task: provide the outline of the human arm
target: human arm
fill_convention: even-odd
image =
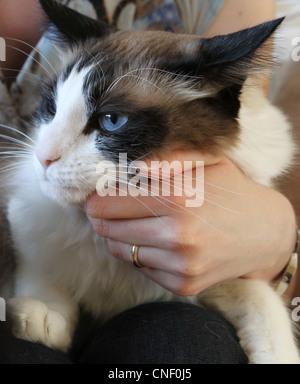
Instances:
[[[267,281],[276,279],[287,263],[292,253],[295,239],[295,219],[292,207],[288,200],[274,190],[263,187],[251,181],[226,158],[221,158],[205,169],[205,190],[207,199],[202,207],[186,212],[184,199],[172,197],[166,199],[142,198],[140,203],[129,197],[109,197],[101,199],[95,195],[89,200],[86,209],[89,216],[102,219],[91,220],[96,232],[109,239],[110,250],[115,257],[130,263],[130,249],[132,244],[142,245],[139,254],[139,260],[142,265],[149,267],[140,271],[171,291],[184,295],[191,295],[221,281],[237,277],[262,279]],[[156,212],[158,219],[151,213]],[[182,160],[188,156],[183,155]]]
[[[268,236],[270,232],[264,233],[262,232],[257,234],[264,240],[268,238],[272,244],[276,245],[275,251],[265,256],[264,261],[265,261],[264,265],[261,264],[263,259],[259,253],[259,258],[253,257],[250,264],[247,259],[243,259],[243,267],[238,271],[231,263],[235,248],[238,244],[232,242],[231,249],[225,247],[223,242],[224,240],[221,235],[214,240],[220,244],[221,254],[213,254],[218,258],[222,257],[222,263],[227,264],[226,274],[219,268],[212,269],[217,260],[212,260],[212,264],[207,267],[206,276],[207,281],[196,288],[200,290],[205,286],[211,284],[217,280],[221,281],[229,275],[232,277],[232,275],[245,276],[247,277],[252,276],[256,277],[257,275],[254,276],[254,273],[260,272],[260,275],[264,274],[264,278],[268,280],[277,276],[281,271],[286,263],[289,256],[289,248],[278,252],[279,249],[284,248],[287,243],[290,245],[285,247],[288,248],[292,247],[290,244],[289,234],[288,232],[286,240],[279,244],[275,241],[273,244],[273,237]],[[179,290],[190,288],[190,268],[184,268],[184,273],[179,282],[178,283],[177,275],[172,273],[174,269],[173,261],[175,256],[181,261],[186,265],[189,265],[193,261],[191,257],[202,248],[201,257],[204,262],[211,258],[212,242],[209,241],[209,236],[200,237],[198,231],[191,240],[193,244],[193,238],[198,243],[193,247],[195,252],[191,253],[184,252],[185,257],[181,260],[181,253],[182,247],[185,251],[189,248],[189,244],[183,244],[178,252],[172,251],[165,260],[165,262],[170,269],[167,273],[171,281],[170,289]],[[122,206],[122,214],[127,216],[123,218],[125,218],[133,224],[133,220],[137,218],[133,216],[136,208],[139,210],[139,213],[143,213],[144,217],[147,221],[146,226],[147,230],[151,228],[148,224],[149,214],[142,211],[140,205],[135,202],[132,204],[126,202],[124,208],[124,201],[118,203],[119,199],[115,198],[113,204],[110,204],[110,209],[112,206],[118,216],[120,215],[120,211],[117,205]],[[170,225],[179,226],[181,229],[183,224],[187,228],[194,225],[193,224],[195,220],[191,221],[190,216],[186,214],[180,215],[180,217],[173,217],[174,209],[170,208],[163,212],[157,212],[160,217],[164,220],[165,218],[170,221]],[[229,162],[227,163],[224,159],[221,169],[221,164],[217,163],[213,166],[211,166],[211,169],[216,171],[211,173],[211,182],[217,184],[218,180],[217,179],[218,173],[222,168],[222,171],[235,174],[237,183],[241,174],[233,171],[235,167]],[[127,225],[123,227],[128,229],[128,233],[121,233],[121,230],[118,230],[118,236],[114,241],[118,243],[125,242],[127,251],[132,243],[138,244],[139,237],[137,231],[133,232],[137,235],[136,240],[130,238],[131,232],[131,227]],[[157,251],[155,254],[157,259],[161,260],[165,259],[161,255],[164,250],[162,246],[158,243],[158,237],[152,236],[150,231],[145,235],[147,235],[148,245],[152,246]],[[242,244],[243,250],[247,250],[247,246],[252,246],[253,237],[250,237],[247,244],[246,238],[238,245]],[[216,212],[211,212],[208,203],[205,208],[205,213],[203,207],[203,215],[214,217]],[[281,217],[281,208],[277,210],[278,217],[280,217],[282,222],[286,224],[286,228],[288,227],[287,222],[292,223],[292,219],[286,221],[286,217]],[[239,230],[247,228],[239,222],[235,222],[236,227],[235,230],[238,236]],[[152,199],[149,203],[150,210],[154,211],[159,208],[155,204],[156,202]],[[257,196],[260,196],[263,202],[265,201],[272,202],[273,198],[270,196],[263,198],[263,194],[257,193]],[[101,217],[101,206],[99,212],[87,212],[92,216]],[[105,206],[109,203],[109,199],[98,199],[101,200],[100,205]],[[274,222],[273,218],[268,214],[265,218],[265,222]],[[193,282],[197,280],[197,286],[203,275],[199,274],[199,277],[194,277]],[[224,220],[218,224],[220,224],[220,234],[222,231],[222,225],[226,225],[226,220]],[[251,214],[260,214],[261,210],[257,211],[251,210]],[[287,204],[286,200],[282,197],[280,200],[283,205]],[[280,202],[274,201],[274,207],[280,206]],[[203,265],[199,262],[199,266],[197,262],[197,269],[202,269]],[[273,232],[276,236],[278,233],[278,228],[274,228]],[[128,262],[128,254],[124,252],[123,256]],[[98,228],[95,224],[97,230],[102,227],[103,223],[98,223]],[[160,231],[162,236],[167,235],[167,231]],[[161,278],[156,281],[164,285],[165,281],[161,282]],[[168,244],[163,237],[162,241],[164,244]],[[228,186],[228,188],[234,190],[234,186]],[[244,271],[244,266],[247,266],[248,271]],[[282,211],[286,212],[289,210],[284,208]],[[207,242],[205,247],[204,242],[204,237]],[[234,178],[229,177],[228,180],[234,180]],[[213,273],[219,277],[212,277]],[[182,272],[181,267],[180,270],[177,274]],[[249,233],[245,230],[244,235],[245,238],[245,233]],[[239,261],[236,265],[241,265]],[[267,196],[267,192],[265,189],[264,191]],[[272,190],[272,196],[275,198]],[[110,219],[115,217],[106,217]],[[150,242],[154,240],[155,244]],[[279,195],[275,194],[278,199]],[[116,224],[115,220],[112,224]],[[178,238],[174,243],[178,242]],[[240,255],[244,255],[242,251]],[[150,257],[154,257],[152,253]],[[272,264],[272,268],[270,268],[270,264]],[[191,272],[194,276],[194,271]],[[234,210],[235,206],[231,209]],[[259,247],[260,243],[256,246]],[[233,260],[237,261],[234,257]],[[156,267],[157,263],[153,266]],[[142,228],[138,229],[142,231]],[[246,254],[249,251],[245,251]],[[114,255],[117,252],[113,252]],[[193,285],[193,291],[195,288]],[[202,229],[205,234],[204,229]],[[271,191],[269,191],[270,195]],[[221,212],[225,212],[221,210]],[[99,231],[100,235],[101,231]],[[149,270],[145,271],[145,273]],[[154,280],[155,276],[153,276]]]
[[[254,26],[274,18],[276,13],[276,4],[275,0],[264,0],[263,2],[260,0],[243,1],[239,0],[227,0],[224,5],[221,11],[210,26],[205,35],[205,37],[210,37],[239,31],[239,30]]]
[[[206,32],[205,37],[213,37],[213,36],[236,32],[243,29],[257,25],[275,18],[276,14],[276,0],[263,0],[263,7],[261,0],[242,1],[238,0],[226,0],[224,6]],[[271,77],[267,76],[265,78],[257,80],[267,95],[268,95],[270,78]],[[273,49],[270,44],[269,53],[272,58]]]
[[[144,265],[151,268],[145,268],[142,272],[165,287],[181,294],[196,293],[210,285],[233,277],[256,278],[267,280],[274,280],[281,274],[291,255],[295,240],[296,227],[293,209],[285,197],[274,191],[260,186],[250,181],[228,159],[222,159],[221,163],[217,162],[206,169],[206,178],[209,171],[211,184],[221,187],[223,174],[231,183],[226,188],[235,191],[240,186],[248,184],[244,191],[252,191],[252,194],[243,200],[243,205],[240,200],[222,196],[225,206],[223,210],[216,205],[207,203],[196,214],[208,224],[204,226],[195,221],[195,217],[187,213],[179,215],[174,214],[174,208],[170,207],[162,211],[154,199],[147,199],[148,211],[144,211],[142,206],[134,201],[117,199],[112,203],[109,199],[91,198],[98,200],[100,205],[94,209],[87,208],[88,214],[93,217],[108,219],[104,221],[92,221],[96,231],[101,235],[110,238],[109,242],[113,255],[130,263],[130,245],[141,244],[140,257]],[[260,10],[257,19],[245,24],[235,25],[238,30],[274,18],[274,10],[271,6],[262,20]],[[162,220],[167,222],[167,228],[173,228],[176,235],[171,239],[167,229],[163,230],[160,225]],[[150,211],[155,212],[161,219],[160,221],[148,217]],[[231,211],[242,212],[239,217],[225,209],[228,202]],[[213,232],[211,225],[219,229]],[[231,32],[224,27],[223,33]],[[182,237],[190,240],[181,242]],[[112,209],[111,215],[106,213]]]

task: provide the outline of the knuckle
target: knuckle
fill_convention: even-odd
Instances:
[[[182,226],[178,231],[171,244],[172,250],[173,251],[181,253],[183,256],[194,255],[198,250],[199,246],[197,240],[197,236],[191,231],[187,228],[185,228]]]
[[[192,297],[197,295],[200,291],[200,290],[196,284],[195,283],[188,280],[184,280],[181,285],[177,288],[175,293],[178,295],[182,297]]]
[[[103,237],[107,238],[110,237],[111,231],[111,226],[109,221],[107,220],[102,220],[102,219],[97,222],[96,227],[95,229],[97,233]]]
[[[92,218],[97,219],[103,218],[104,213],[105,210],[104,199],[99,199],[101,198],[97,196],[93,196],[88,202],[85,208],[88,215],[89,216]]]
[[[96,209],[95,210],[95,214],[98,218],[103,219],[107,218],[106,217],[106,207],[103,201],[102,201],[100,205],[100,203],[98,204]]]
[[[176,239],[172,239],[170,243],[170,247],[171,251],[178,253],[182,253],[184,249],[184,248],[180,240],[181,239],[174,238]]]
[[[188,278],[193,278],[198,277],[201,273],[201,268],[199,264],[200,263],[195,260],[186,260],[183,264],[181,272],[183,277]]]
[[[114,241],[109,241],[108,243],[108,247],[111,254],[111,255],[117,259],[123,259],[123,253],[119,243],[118,243]]]

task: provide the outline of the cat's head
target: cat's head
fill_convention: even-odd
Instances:
[[[117,163],[120,153],[127,153],[129,161],[162,155],[176,149],[195,149],[218,152],[235,144],[239,137],[240,129],[238,121],[241,90],[247,78],[265,69],[267,60],[264,56],[265,45],[282,20],[273,21],[234,34],[207,39],[195,36],[149,31],[117,31],[103,22],[94,21],[52,0],[39,0],[50,20],[49,36],[60,48],[64,63],[62,71],[51,79],[45,88],[37,119],[38,133],[35,163],[38,177],[44,193],[64,204],[74,204],[84,202],[89,194],[96,190],[97,176],[96,169],[101,161],[109,160]]]

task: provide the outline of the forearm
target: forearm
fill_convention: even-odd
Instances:
[[[224,6],[206,33],[206,37],[211,37],[213,36],[236,32],[243,29],[257,25],[266,21],[274,19],[276,15],[276,0],[264,0],[263,2],[260,0],[227,0]],[[258,80],[259,84],[267,95],[269,91],[270,76]],[[272,47],[269,52],[272,57]]]
[[[227,0],[224,6],[206,33],[206,37],[236,32],[242,29],[257,25],[268,20],[274,19],[276,12],[276,4],[275,0],[264,0],[263,2],[260,0]]]
[[[217,35],[236,32],[240,30],[253,26],[272,19],[276,18],[276,4],[275,0],[265,0],[262,4],[261,0],[244,1],[236,0],[227,0],[223,8],[207,32],[205,37],[211,37]],[[295,214],[291,204],[283,195],[274,195],[274,207],[277,211],[277,215],[273,215],[273,217],[278,217],[279,221],[277,225],[274,222],[274,230],[282,241],[282,251],[278,252],[278,257],[274,255],[274,265],[269,269],[264,271],[260,271],[257,276],[262,278],[274,280],[281,269],[288,260],[292,252],[293,244],[295,240]],[[295,295],[295,288],[298,295],[300,291],[300,276],[295,280],[288,293],[291,296]],[[270,77],[268,77],[259,83],[262,88],[268,93]],[[281,223],[285,223],[281,232],[277,231],[277,228],[280,228]],[[291,187],[291,181],[289,178],[289,189],[295,189]],[[300,203],[298,200],[299,209],[298,211],[300,216]],[[295,208],[297,208],[294,200],[292,200]],[[276,242],[275,236],[272,241]],[[267,242],[273,239],[266,239]],[[270,47],[270,56],[272,50]],[[298,188],[299,184],[297,180]]]

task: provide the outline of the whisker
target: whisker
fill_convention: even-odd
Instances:
[[[184,188],[183,188],[185,179],[182,183],[174,181],[172,183],[165,180],[158,179],[152,178],[148,178],[149,181],[153,181],[159,183],[160,183],[168,187],[174,187],[175,190],[184,192]],[[132,174],[126,171],[121,171],[119,168],[116,172],[120,175],[125,175],[133,177],[139,176],[139,174]],[[226,198],[223,196],[218,195],[205,191],[205,194],[223,200]],[[192,189],[193,192],[199,192],[199,193],[203,192],[203,189],[193,188]],[[202,181],[199,179],[195,179],[195,181]],[[112,172],[115,169],[111,168]],[[108,169],[109,172],[109,168],[105,168]],[[143,184],[147,185],[146,183]]]
[[[247,196],[247,194],[241,193],[227,189],[211,183],[205,182],[205,184],[214,188],[234,195],[243,197]]]
[[[4,39],[14,41],[19,42],[29,47],[34,51],[38,53],[49,65],[55,74],[57,75],[57,73],[54,67],[50,61],[48,60],[46,56],[42,54],[42,52],[35,47],[30,44],[29,43],[19,39],[8,37],[3,37]],[[40,63],[39,63],[40,65],[42,64]]]
[[[13,173],[14,174],[18,172],[18,171],[22,169],[22,167],[23,166],[17,167],[10,169],[5,170],[7,171],[2,172],[0,168],[0,172],[1,178],[0,176],[0,181],[3,182],[3,180],[6,180],[11,178]],[[6,177],[5,175],[6,173]]]
[[[157,219],[161,222],[166,229],[166,230],[170,231],[170,232],[176,239],[176,235],[175,234],[170,228],[162,219],[162,218],[157,215],[154,211],[143,202],[137,198],[133,196],[134,199],[141,204]],[[118,191],[122,191],[119,188],[115,187],[115,189]]]
[[[0,174],[1,174],[12,171],[13,170],[22,169],[22,167],[28,163],[24,162],[22,163],[17,164],[19,165],[14,164],[10,164],[10,165],[3,168],[0,168]]]
[[[17,78],[14,76],[6,76],[5,78],[9,80],[14,80]],[[33,78],[27,80],[31,81],[29,82],[35,82],[33,83],[39,84],[40,82],[36,79],[31,79]],[[28,76],[26,73],[25,76]]]
[[[176,73],[168,71],[153,67],[142,67],[144,68],[140,68],[129,71],[126,75],[129,75],[136,72],[143,71],[155,71],[160,72],[166,74],[168,74],[172,76],[177,75],[175,76],[180,77],[188,79],[194,79],[198,81],[201,79],[203,79],[203,76],[193,76]]]
[[[108,93],[112,91],[119,83],[121,81],[127,77],[131,77],[136,78],[143,81],[147,82],[156,88],[167,97],[168,97],[165,92],[154,83],[149,80],[148,80],[144,78],[132,75],[126,74],[122,76],[121,76],[115,80],[107,90],[106,93]]]
[[[204,197],[208,194],[205,191],[204,193],[203,198],[205,202],[209,203],[227,211],[231,213],[238,214],[240,214],[240,212],[236,211],[231,209],[218,204],[218,203],[212,201]],[[146,183],[141,183],[141,185],[148,186],[148,184]],[[145,189],[141,189],[146,192],[147,190]],[[201,189],[199,192],[203,192]],[[150,196],[152,196],[151,193],[150,191]],[[163,198],[163,196],[158,196],[161,197]],[[165,200],[169,201],[168,199]]]
[[[20,73],[24,74],[29,75],[36,78],[36,80],[39,79],[39,76],[35,74],[28,72],[30,71],[25,71],[21,69],[21,70],[10,68],[1,68],[1,71],[8,71]]]
[[[184,181],[186,180],[182,180],[182,183],[178,182],[177,183],[174,179],[172,183],[164,179],[164,180],[152,178],[148,178],[149,181],[153,181],[159,183],[160,183],[168,187],[174,187],[177,191],[181,191],[183,192],[185,191],[183,187],[184,185]],[[132,174],[128,172],[118,170],[117,173],[123,175],[131,176],[135,177],[140,175],[138,174]],[[205,194],[215,197],[219,199],[223,200],[226,198],[223,196],[218,195],[205,191]],[[193,188],[192,189],[193,192],[203,192],[203,189]],[[195,179],[195,181],[202,181],[199,179]]]
[[[226,207],[222,206],[217,203],[212,201],[205,198],[204,200],[207,202],[217,206],[228,211],[232,213],[239,214],[241,214],[239,212],[232,210]],[[172,186],[178,190],[183,191],[182,186],[182,184],[180,188],[173,184],[167,183],[167,186]],[[206,192],[203,194],[205,195],[203,196],[208,195],[215,197],[224,199],[224,197],[223,197]],[[125,175],[132,176],[132,174],[125,172],[119,170],[118,173],[121,174]],[[141,185],[143,185],[147,187],[149,187],[149,184],[145,182],[143,183],[141,180]],[[195,189],[193,189],[193,192],[199,192],[203,193],[203,190]],[[142,189],[141,187],[141,190],[146,192],[149,193],[149,189]],[[120,182],[124,184],[126,184],[126,182],[118,179],[118,182]],[[150,196],[154,197],[154,196],[153,194],[152,196],[150,191]],[[159,180],[155,180],[153,181],[157,181]]]
[[[203,223],[208,225],[213,229],[217,231],[220,231],[211,224],[202,218],[198,215],[193,212],[192,212],[186,208],[179,205],[163,197],[158,198],[157,196],[151,196],[161,203],[163,205],[169,209],[171,208],[174,212],[181,213],[182,213],[182,210],[190,214],[199,220]],[[181,209],[181,211],[178,210],[174,208],[168,207],[170,206],[166,204],[161,201],[161,199],[166,201],[171,204]],[[140,201],[139,199],[138,201]]]
[[[208,185],[215,188],[220,190],[226,192],[239,196],[246,196],[246,194],[237,192],[235,191],[229,190],[227,189],[208,182],[204,181],[205,185]],[[193,177],[186,176],[186,180],[193,181],[198,181],[198,179]],[[131,169],[134,169],[139,170],[140,168],[141,167],[130,166]],[[160,180],[160,178],[155,179],[154,177],[153,180]],[[153,171],[150,169],[152,176]],[[123,166],[126,167],[126,165]],[[147,171],[149,170],[148,168]],[[158,173],[157,174],[158,176]]]
[[[35,145],[36,145],[35,141],[26,134],[23,132],[15,128],[2,124],[0,124],[0,127],[10,130],[21,135],[30,141]]]
[[[0,151],[1,161],[2,159],[15,158],[30,158],[29,154],[18,154],[6,152],[2,152],[2,154]],[[6,156],[3,156],[4,155]]]
[[[98,66],[99,66],[102,73],[102,79],[104,80],[103,85],[100,92],[102,93],[103,89],[105,89],[106,81],[106,77],[104,71],[102,67],[93,54],[85,47],[82,48],[93,58],[93,59],[97,66],[96,67],[97,72],[99,76],[99,79],[101,79],[100,72],[99,74]]]
[[[47,73],[51,78],[52,76],[52,75],[47,69],[44,65],[32,56],[26,52],[18,48],[11,45],[7,45],[7,47],[15,50],[21,53],[22,53],[28,57],[29,57],[34,61],[40,66],[44,69],[45,73],[46,71]]]
[[[247,195],[242,193],[241,193],[223,188],[214,184],[209,183],[204,180],[204,185],[207,185],[215,188],[228,193],[238,196],[244,197]],[[127,172],[121,171],[119,170],[123,168],[128,170],[128,164],[120,164],[120,169],[119,167],[118,173],[122,174],[126,174],[130,176],[135,176]],[[211,196],[214,197],[224,200],[226,198],[223,196],[221,196],[205,191],[206,194]],[[199,181],[199,179],[197,178],[185,176],[185,180],[194,181]],[[152,171],[150,180],[152,180],[158,182],[162,182],[160,177],[158,178],[152,177],[153,173]],[[130,169],[140,170],[140,167],[130,166]],[[197,192],[201,192],[202,190],[197,189],[193,189],[193,191]],[[176,185],[176,182],[173,183]],[[144,156],[140,158],[144,158]],[[165,183],[165,179],[163,182]]]
[[[0,138],[2,138],[9,141],[22,145],[29,148],[33,150],[34,148],[30,145],[17,139],[6,135],[0,134]]]
[[[0,145],[0,149],[3,150],[15,151],[17,153],[21,152],[30,154],[32,152],[28,150],[27,149],[22,147],[20,144],[15,144],[19,146],[17,146],[13,147],[15,146],[6,146]]]

